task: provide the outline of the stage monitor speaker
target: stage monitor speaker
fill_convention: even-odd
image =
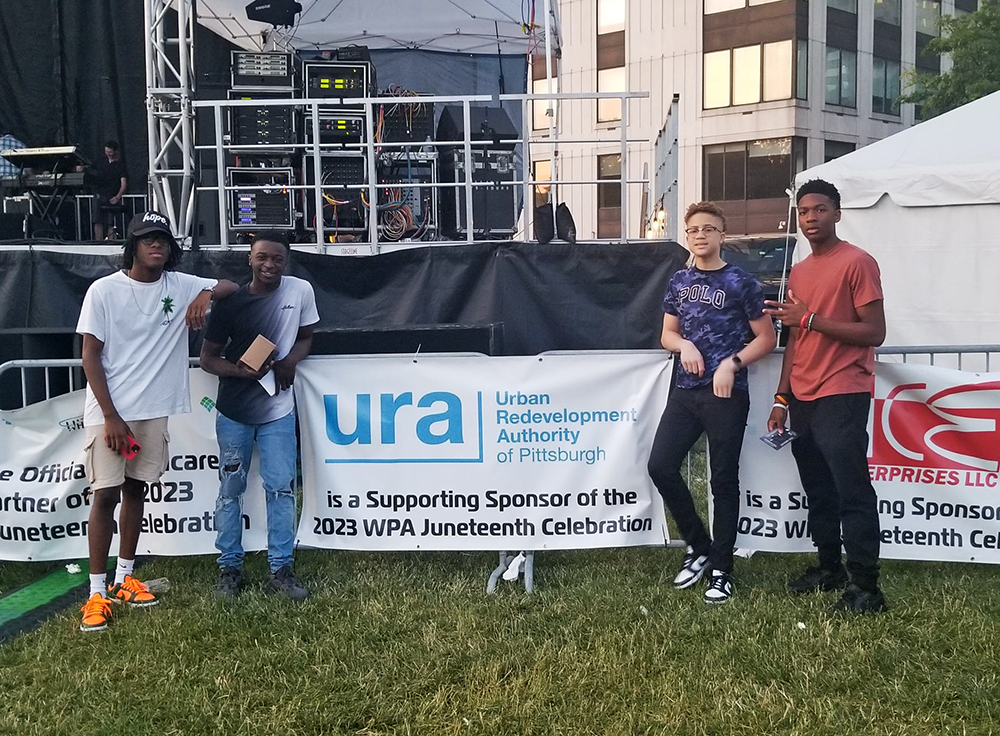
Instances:
[[[448,353],[473,352],[488,355],[503,355],[503,322],[475,325],[421,325],[379,328],[319,328],[314,333],[311,355],[338,355]]]
[[[472,223],[474,238],[489,239],[506,239],[512,237],[516,228],[516,199],[515,195],[516,169],[513,152],[477,149],[472,152],[473,182],[486,183],[490,186],[474,187],[472,196],[473,212]],[[468,220],[464,187],[442,188],[440,203],[440,221],[442,233],[457,240],[465,239]],[[460,183],[465,182],[465,159],[462,149],[450,149],[441,156],[439,182]]]
[[[0,240],[23,240],[25,236],[24,232],[25,220],[25,213],[10,212],[8,213],[0,213]]]
[[[470,139],[474,147],[481,148],[487,146],[492,149],[512,150],[516,144],[500,142],[519,138],[519,134],[508,115],[502,108],[472,106],[470,110]],[[437,141],[464,141],[464,128],[463,109],[461,105],[447,105],[443,107],[437,130]]]

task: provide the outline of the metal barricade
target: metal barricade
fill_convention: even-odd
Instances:
[[[959,346],[925,345],[923,346],[885,346],[876,348],[876,361],[886,363],[921,364],[976,373],[990,371],[992,365],[1000,365],[1000,345],[969,345]],[[702,437],[687,457],[686,468],[686,480],[690,488],[698,495],[708,492],[709,478],[705,438]],[[783,348],[779,348],[774,353],[783,354]]]
[[[46,359],[42,360],[14,360],[0,365],[0,388],[4,387],[8,374],[19,373],[20,400],[17,406],[4,408],[19,408],[82,388],[85,384],[81,359]],[[877,359],[881,362],[920,363],[948,368],[952,362],[959,370],[988,372],[993,362],[993,355],[1000,356],[1000,345],[971,345],[967,346],[931,346],[881,347],[876,350]],[[686,465],[687,483],[697,497],[707,496],[709,483],[706,444],[703,437],[688,455]],[[487,583],[488,593],[494,590],[501,575],[514,560],[514,556],[502,551],[499,556],[499,563]],[[524,570],[526,587],[529,593],[533,587],[534,553],[525,549]],[[671,540],[665,545],[669,547],[685,547],[683,540]],[[199,362],[192,358],[189,363],[195,367]]]
[[[75,196],[75,213],[76,241],[91,240],[94,209],[97,197],[91,194],[81,194]],[[115,228],[119,239],[125,239],[127,225],[134,215],[148,210],[148,196],[144,194],[125,194],[122,198],[122,211],[114,215]]]

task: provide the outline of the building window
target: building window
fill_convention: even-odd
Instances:
[[[625,67],[598,70],[598,92],[621,92],[626,90],[626,70]],[[621,120],[622,114],[621,106],[623,102],[619,99],[598,99],[598,122],[611,122]]]
[[[597,7],[598,20],[597,33],[601,35],[625,30],[626,6],[626,0],[598,0]]]
[[[788,99],[792,97],[793,61],[792,63],[793,44],[791,40],[763,44],[763,101],[770,101]]]
[[[828,162],[854,151],[856,144],[843,142],[826,140],[824,146],[824,163]]]
[[[901,66],[900,62],[873,57],[873,89],[872,106],[873,112],[894,115],[899,115],[900,77]]]
[[[780,223],[787,219],[788,195],[785,190],[790,187],[796,173],[805,169],[806,139],[796,138],[765,139],[708,146],[704,147],[703,180],[703,198],[720,203],[727,215],[727,231],[731,234],[775,232],[781,229]]]
[[[621,203],[622,185],[620,180],[622,175],[621,160],[621,154],[610,154],[597,156],[597,180],[614,179],[618,181],[597,184],[597,238],[621,238]]]
[[[807,80],[805,71],[805,41],[799,51],[799,55],[793,66],[793,40],[787,40],[704,53],[704,109],[710,109],[792,98],[793,79],[797,74],[796,97],[801,90],[804,99]],[[801,71],[795,72],[800,65]]]
[[[900,4],[899,0],[875,0],[874,13],[875,21],[880,21],[891,25],[900,26]]]
[[[546,75],[546,60],[544,54],[533,56],[531,60],[531,94],[548,94],[548,81]],[[531,102],[532,128],[537,131],[547,131],[549,126],[549,118],[547,112],[550,103],[546,100],[540,100]],[[552,71],[552,94],[557,94],[559,90],[558,68],[559,58],[553,56],[551,65]],[[552,121],[554,125],[557,102],[552,102],[553,117]]]
[[[745,0],[705,0],[704,5],[704,11],[706,15],[711,14],[739,9],[746,6]]]
[[[794,177],[792,166],[792,138],[750,141],[748,145],[747,162],[747,199],[753,200],[783,197]]]
[[[796,70],[795,74],[796,94],[796,98],[802,100],[808,99],[808,41],[805,39],[797,39],[796,44]]]
[[[747,6],[756,6],[778,1],[779,0],[705,0],[704,5],[704,12],[706,15],[734,10],[741,9]]]
[[[846,12],[856,14],[857,12],[857,0],[827,0],[827,6],[830,8],[834,8]]]
[[[856,62],[857,52],[828,47],[826,55],[826,70],[825,74],[826,86],[826,103],[852,108],[856,107],[856,81],[857,75]]]
[[[804,146],[801,139],[779,138],[708,146],[704,147],[704,182],[703,191],[705,199],[713,201],[729,201],[786,198],[785,191],[798,171],[804,169]]]
[[[546,100],[541,100],[532,102],[532,125],[535,130],[546,131],[549,125],[549,119],[547,112],[550,103]],[[548,94],[548,84],[547,79],[543,77],[542,79],[534,79],[532,85],[532,94]],[[558,79],[554,77],[552,80],[552,88],[553,94],[558,93]],[[551,103],[553,111],[553,125],[555,122],[555,111],[556,101]]]
[[[955,17],[959,17],[967,15],[978,10],[979,5],[978,0],[955,0],[955,4],[954,13]]]
[[[940,35],[940,27],[941,5],[939,0],[916,0],[916,30],[918,34],[935,37]]]
[[[551,175],[552,173],[550,160],[537,160],[532,162],[532,179],[535,181],[551,181]],[[534,206],[537,208],[549,202],[550,198],[551,184],[536,184],[534,187]]]
[[[732,54],[733,69],[732,73],[733,83],[733,105],[749,104],[759,102],[761,98],[761,45],[755,45],[733,49]]]
[[[597,92],[627,92],[627,81],[625,63],[625,38],[626,0],[597,0],[597,46],[596,50],[597,70]],[[598,100],[597,113],[597,122],[611,122],[622,119],[621,100],[617,99]]]
[[[731,53],[729,49],[721,51],[704,53],[704,109],[710,109],[730,106],[731,72]]]

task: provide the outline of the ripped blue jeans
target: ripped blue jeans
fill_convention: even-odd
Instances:
[[[267,517],[268,559],[272,573],[292,563],[295,536],[296,504],[294,485],[296,474],[296,439],[295,416],[293,412],[277,420],[257,425],[238,423],[217,412],[216,429],[220,452],[220,490],[215,510],[216,546],[221,554],[218,560],[219,566],[240,568],[244,557],[242,542],[243,520],[243,497],[247,487],[247,478],[255,443],[258,451],[260,472],[265,493]]]

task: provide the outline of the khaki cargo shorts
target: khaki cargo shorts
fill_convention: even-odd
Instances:
[[[121,487],[126,477],[148,483],[157,482],[166,469],[169,458],[169,446],[168,421],[166,417],[152,419],[128,421],[128,425],[142,450],[132,459],[126,460],[122,455],[111,450],[104,439],[104,425],[85,427],[85,468],[92,490]]]

